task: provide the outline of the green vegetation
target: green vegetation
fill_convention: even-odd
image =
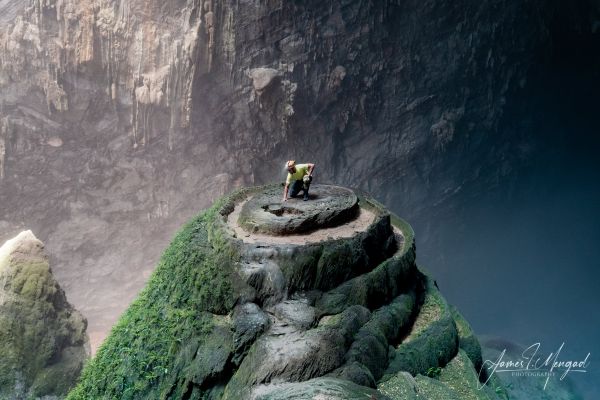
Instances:
[[[218,331],[228,332],[228,328],[223,329],[224,317],[233,307],[234,299],[231,283],[232,265],[239,257],[237,250],[224,236],[218,225],[218,212],[228,199],[224,199],[191,221],[180,231],[164,254],[146,287],[123,315],[97,353],[83,371],[79,384],[68,396],[69,400],[99,399],[136,399],[181,398],[184,393],[198,390],[196,386],[206,378],[213,378],[221,372],[216,364],[227,362],[230,348],[226,335],[214,335]],[[222,350],[213,369],[206,370],[206,365],[194,361],[207,348]]]
[[[499,397],[498,383],[495,385],[497,389],[492,389],[489,385],[482,386],[478,379],[478,371],[476,371],[470,359],[465,351],[460,348],[457,354],[444,368],[439,376],[439,380],[458,394],[460,399],[471,400],[497,400]]]
[[[393,375],[400,371],[409,371],[412,375],[427,374],[430,368],[443,367],[455,356],[458,349],[458,333],[447,304],[439,292],[431,278],[427,277],[423,303],[408,336],[398,345],[386,371],[386,375]],[[389,379],[385,375],[383,380]]]
[[[15,249],[15,253],[0,259],[0,279],[2,286],[0,293],[0,398],[33,398],[48,395],[65,395],[79,374],[86,358],[85,344],[87,340],[85,319],[67,301],[64,293],[52,275],[47,258],[43,252],[43,245],[30,233],[30,238],[21,239],[20,249]]]
[[[438,378],[442,371],[442,368],[438,367],[429,367],[425,375],[431,378]]]
[[[273,354],[272,342],[264,338],[250,346],[239,346],[239,335],[233,307],[237,300],[244,299],[249,288],[234,267],[239,262],[252,262],[263,253],[230,236],[224,217],[232,211],[235,203],[252,193],[266,188],[242,189],[219,201],[211,208],[188,223],[177,235],[162,257],[147,286],[124,314],[84,371],[77,386],[68,396],[67,400],[108,399],[242,399],[254,389],[263,399],[306,398],[312,394],[337,395],[344,398],[387,395],[392,399],[417,399],[423,393],[427,398],[462,399],[462,394],[474,400],[496,399],[496,392],[481,394],[461,388],[466,384],[475,387],[477,376],[471,360],[459,346],[459,335],[471,351],[472,330],[457,312],[453,313],[429,277],[421,274],[415,264],[414,234],[410,226],[367,197],[360,197],[361,205],[376,212],[377,220],[366,232],[353,239],[329,240],[297,248],[284,246],[273,255],[284,277],[286,290],[328,290],[315,299],[315,311],[321,319],[318,326],[301,332],[302,338],[312,342],[313,355],[288,358],[280,357],[297,340],[293,336]],[[391,246],[390,222],[404,234],[402,247]],[[260,299],[262,284],[260,280],[250,295]],[[365,387],[379,384],[381,392]],[[330,377],[316,377],[332,370]],[[300,382],[282,383],[288,378]]]
[[[414,247],[415,233],[411,226],[404,220],[395,214],[387,210],[385,206],[365,193],[357,193],[361,207],[378,213],[384,212],[390,214],[390,219],[393,226],[399,229],[404,237],[404,243],[400,253],[403,255]]]

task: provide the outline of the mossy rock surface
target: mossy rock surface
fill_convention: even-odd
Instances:
[[[399,372],[394,376],[378,385],[378,390],[394,400],[436,400],[440,399],[447,400],[461,400],[458,394],[453,390],[440,381],[421,375],[414,377],[407,372]]]
[[[434,373],[430,372],[430,376],[418,374],[413,378],[410,374],[404,371],[399,372],[379,384],[378,389],[394,400],[414,399],[435,400],[441,399],[448,400],[505,400],[500,387],[498,383],[494,386],[481,384],[478,379],[478,374],[466,353],[461,349],[452,360],[442,368],[437,368]]]
[[[317,377],[322,376],[340,366],[344,361],[344,355],[356,332],[369,318],[369,311],[361,307],[351,307],[339,315],[322,319],[318,326],[306,330],[299,326],[291,327],[288,320],[275,322],[280,324],[257,340],[228,384],[223,398],[233,400],[241,398],[247,398],[251,387],[273,381],[304,381]]]
[[[453,389],[437,379],[435,379],[422,375],[418,375],[414,378],[417,385],[418,399],[431,400],[443,399],[446,400],[463,400],[459,393]]]
[[[458,331],[460,348],[464,350],[469,357],[477,371],[481,370],[483,360],[482,359],[481,347],[479,342],[470,325],[457,309],[457,308],[451,305],[450,308],[451,313]]]
[[[371,271],[349,280],[324,294],[318,301],[316,306],[322,314],[332,314],[337,313],[351,305],[361,305],[371,309],[376,309],[388,303],[402,293],[409,292],[420,279],[415,263],[415,256],[414,247],[407,251],[399,250],[390,258],[384,261]]]
[[[459,340],[457,330],[448,305],[435,286],[432,279],[427,277],[425,281],[425,289],[423,303],[420,307],[419,312],[409,333],[391,354],[391,361],[385,373],[388,375],[392,375],[399,371],[407,371],[413,375],[424,374],[431,368],[444,367],[457,353]]]
[[[461,399],[468,400],[495,400],[501,398],[492,388],[481,383],[478,377],[478,370],[476,370],[468,355],[464,350],[460,349],[457,354],[442,370],[439,376],[439,381],[451,388],[459,395]]]
[[[346,356],[347,363],[351,366],[356,363],[367,368],[374,382],[380,379],[385,372],[389,357],[391,343],[395,343],[408,331],[416,313],[416,293],[413,291],[400,295],[389,304],[374,311],[369,321],[361,327],[355,336],[352,344]],[[354,381],[358,383],[362,381]]]
[[[289,399],[391,399],[375,388],[382,376],[399,357],[404,340],[413,330],[414,334],[410,341],[418,354],[410,365],[400,365],[387,379],[398,373],[417,372],[429,365],[441,365],[450,360],[458,348],[458,336],[454,322],[445,302],[415,264],[414,234],[409,225],[363,194],[357,197],[369,216],[359,230],[353,225],[350,235],[324,239],[316,243],[260,240],[254,241],[239,237],[239,227],[231,224],[244,201],[264,195],[280,196],[281,186],[272,185],[241,190],[220,200],[185,226],[166,251],[146,287],[121,318],[84,372],[78,385],[69,395],[69,399]],[[426,351],[436,355],[435,360],[427,360]],[[436,304],[441,311],[435,315],[431,312]]]
[[[313,400],[317,399],[338,400],[368,400],[372,399],[383,400],[392,400],[377,390],[358,385],[348,381],[340,379],[328,377],[314,379],[304,382],[277,384],[260,386],[254,389],[251,398],[255,400]]]
[[[26,231],[6,243],[0,250],[0,280],[2,284],[0,291],[0,398],[36,398],[44,396],[63,396],[74,384],[89,355],[89,340],[86,333],[87,323],[84,317],[69,304],[63,291],[53,277],[43,245],[30,231]]]
[[[219,391],[220,382],[228,380],[232,373],[231,362],[235,349],[229,315],[235,304],[234,288],[239,278],[235,277],[234,265],[239,259],[238,251],[220,229],[214,225],[223,200],[184,226],[166,250],[146,287],[122,316],[96,354],[83,371],[79,385],[69,393],[68,399],[96,399],[185,398],[197,398]]]

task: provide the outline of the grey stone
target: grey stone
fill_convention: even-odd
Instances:
[[[315,184],[311,185],[310,194],[311,200],[306,202],[292,198],[282,204],[282,190],[275,187],[254,195],[244,204],[238,220],[239,225],[250,232],[257,232],[275,235],[282,235],[306,232],[322,228],[338,225],[356,217],[358,209],[358,198],[351,190],[336,186]]]
[[[267,315],[254,303],[247,303],[235,308],[232,316],[234,333],[233,339],[234,345],[234,355],[232,360],[237,366],[245,356],[250,346],[270,325],[270,321]]]
[[[349,381],[328,377],[325,378],[319,378],[297,383],[289,383],[266,385],[262,385],[255,388],[250,396],[252,400],[313,400],[317,399],[338,400],[367,400],[371,399],[384,400],[392,400],[376,390],[355,384]]]

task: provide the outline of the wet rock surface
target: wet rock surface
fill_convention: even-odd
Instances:
[[[340,225],[356,217],[359,209],[357,196],[351,190],[336,186],[315,184],[311,185],[309,201],[304,201],[300,198],[291,198],[285,202],[281,202],[282,194],[281,189],[273,188],[255,195],[248,199],[243,206],[237,223],[249,232],[257,232],[275,235],[283,235],[308,232],[323,228]]]

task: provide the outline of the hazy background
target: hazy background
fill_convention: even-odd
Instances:
[[[510,110],[503,118],[504,129],[518,130],[534,139],[536,148],[524,167],[494,189],[480,194],[473,190],[462,198],[456,213],[434,221],[423,219],[412,221],[417,233],[418,260],[435,275],[444,295],[462,311],[477,333],[502,337],[526,346],[541,342],[540,355],[556,352],[561,344],[565,343],[560,360],[582,360],[590,353],[588,373],[570,373],[587,399],[600,398],[600,365],[597,358],[600,353],[600,315],[597,310],[600,305],[600,88],[598,84],[600,70],[598,41],[586,41],[567,31],[559,31],[561,40],[553,54],[540,60],[529,90],[523,93],[528,102],[522,108]],[[423,238],[422,231],[436,232]]]

